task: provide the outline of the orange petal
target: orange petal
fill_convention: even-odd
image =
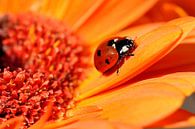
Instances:
[[[189,15],[194,16],[195,16],[195,7],[194,9],[195,1],[193,0],[170,0],[170,1],[175,3],[186,11],[187,11]]]
[[[53,1],[53,3],[51,3],[48,10],[47,9],[47,14],[48,12],[50,16],[58,19],[63,19],[64,15],[66,12],[70,2],[70,0],[59,0],[57,1]]]
[[[178,72],[176,73],[170,74],[163,76],[165,77],[169,77],[170,76],[176,78],[180,78],[184,79],[189,82],[191,83],[191,84],[194,88],[195,90],[195,72]]]
[[[190,36],[183,40],[183,43],[195,43],[195,36],[194,34],[191,38]]]
[[[182,92],[176,88],[169,84],[163,83],[144,83],[146,84],[142,84],[134,86],[124,86],[124,88],[114,89],[116,90],[111,90],[102,94],[80,101],[77,106],[82,107],[92,105],[96,105],[101,108],[102,108],[102,116],[100,117],[106,118],[111,121],[118,121],[126,123],[133,125],[145,126],[164,118],[178,109],[182,104],[184,100],[184,96]]]
[[[51,101],[48,105],[44,114],[40,119],[39,121],[38,121],[33,125],[28,128],[29,129],[39,129],[43,127],[44,127],[44,125],[50,116],[52,110],[52,106],[53,104]]]
[[[185,11],[184,9],[177,5],[173,3],[165,1],[159,1],[159,3],[150,10],[146,15],[150,20],[151,18],[151,21],[156,22],[163,21],[167,21],[181,17],[188,16],[188,15]],[[159,13],[156,13],[157,12]]]
[[[193,29],[186,38],[193,37],[194,39],[195,35],[195,29]]]
[[[119,123],[107,122],[109,121],[101,120],[84,120],[86,121],[81,121],[74,123],[71,125],[69,125],[65,127],[59,128],[60,129],[140,129],[142,128],[132,126]]]
[[[52,122],[48,122],[48,123],[44,125],[43,129],[54,129],[65,126],[69,124],[73,123],[79,120],[78,118],[71,118],[63,120],[59,120]]]
[[[183,92],[186,96],[190,96],[195,90],[195,88],[194,88],[192,83],[188,81],[184,78],[173,77],[169,76],[171,77],[165,77],[160,79],[159,81],[163,80],[161,81],[171,84]]]
[[[64,16],[63,20],[74,30],[75,30],[85,22],[99,7],[101,5],[102,5],[105,0],[85,0],[85,3],[82,2],[84,1],[76,0],[71,0],[71,1],[68,7],[67,11],[64,15]]]
[[[112,122],[112,125],[114,125],[115,129],[141,129],[141,127],[135,127],[122,123],[124,124],[117,122]]]
[[[195,43],[183,43],[181,44],[175,48],[175,49],[162,59],[151,67],[146,71],[144,72],[146,73],[150,73],[152,72],[158,74],[156,73],[160,73],[162,74],[164,72],[168,73],[169,71],[172,72],[173,72],[174,68],[178,67],[179,66],[184,66],[190,64],[195,64],[194,56],[195,44]],[[182,70],[183,71],[181,68],[180,71]],[[177,72],[176,70],[175,72]]]
[[[78,115],[86,114],[92,112],[98,112],[102,110],[102,109],[96,106],[86,106],[88,107],[74,108],[72,109],[67,111],[66,114],[67,117],[72,117]]]
[[[136,77],[131,81],[135,82],[133,81],[139,81],[144,79],[156,77],[168,74],[171,74],[177,72],[195,72],[195,64],[187,64],[185,65],[174,67],[169,68],[165,69],[161,69],[160,71],[156,71],[148,72],[147,71],[143,73],[142,73]]]
[[[188,13],[182,8],[176,4],[171,1],[167,0],[162,0],[164,1],[158,1],[156,5],[151,8],[147,13],[136,21],[130,26],[133,26],[143,24],[155,22],[162,22],[171,20],[182,17],[187,16],[188,16]]]
[[[141,36],[142,35],[152,30],[153,30],[163,24],[164,23],[154,23],[150,24],[142,25],[139,26],[127,29],[125,29],[125,30],[113,35],[113,37],[118,36],[129,36],[133,39],[134,39]],[[92,69],[89,73],[93,73],[89,75],[93,75],[94,76],[89,76],[88,79],[83,82],[82,81],[82,85],[86,85],[85,84],[87,85],[91,80],[95,80],[94,79],[99,77],[100,75],[99,71],[98,73],[96,69]],[[95,45],[91,47],[91,50],[94,51],[95,51],[95,50],[97,46]],[[90,57],[93,58],[93,57],[94,56]],[[94,60],[90,61],[93,62],[93,61]]]
[[[136,41],[138,48],[134,51],[135,56],[127,60],[126,61],[120,69],[120,71],[119,75],[115,74],[114,74],[107,76],[101,76],[95,80],[88,84],[82,85],[78,90],[80,93],[76,99],[76,100],[80,100],[93,95],[110,88],[116,86],[129,80],[145,70],[152,65],[158,61],[178,45],[189,32],[194,28],[195,24],[195,19],[191,17],[185,17],[187,18],[182,18],[171,21],[161,27],[150,32],[142,36],[137,38]]]
[[[158,127],[162,127],[175,128],[190,127],[195,126],[195,114],[194,114],[182,109],[180,109],[164,119],[152,124],[152,125],[147,126],[151,128]]]
[[[25,12],[30,10],[32,5],[34,4],[35,0],[27,0],[29,1],[23,0],[18,0],[20,1],[16,0],[11,0],[13,1],[5,0],[1,0],[0,3],[0,14],[2,13],[6,14],[4,13],[18,13]],[[22,10],[21,8],[22,6]]]
[[[113,35],[115,36],[112,37],[117,36],[128,36],[132,38],[133,39],[134,39],[141,36],[142,35],[147,33],[157,28],[163,24],[163,22],[158,22],[154,23],[146,24],[134,27],[129,28],[119,32]]]
[[[24,120],[24,119],[21,115],[20,117],[16,117],[9,120],[5,122],[0,125],[0,129],[18,129],[22,124]]]
[[[184,93],[184,95],[189,96],[195,91],[195,88],[191,85],[193,84],[189,82],[182,78],[174,77],[172,77],[171,75],[167,77],[158,78],[150,79],[139,82],[137,83],[139,84],[151,82],[155,83],[156,82],[170,84],[175,87],[179,89],[180,91]]]
[[[131,23],[137,19],[141,16],[147,11],[155,4],[157,0],[149,0],[151,1],[140,0],[132,1],[126,0],[120,1],[122,0],[111,0],[113,1],[108,1],[104,3],[98,11],[92,16],[78,29],[77,34],[78,34],[90,44],[91,44],[95,41],[99,40],[108,35],[118,31]]]
[[[132,85],[135,85],[136,87],[136,85],[150,82],[154,82],[165,83],[170,84],[176,88],[177,88],[182,92],[183,92],[185,96],[190,96],[195,90],[195,72],[176,72],[178,73],[167,74],[163,76],[162,75],[158,75],[161,77],[157,77],[156,73],[155,75],[154,73],[154,78],[151,77],[151,75],[148,76],[152,78],[153,79],[148,79],[144,78],[141,76],[139,76],[132,80],[126,83],[129,83],[136,82]],[[139,80],[143,80],[144,81],[139,81]],[[150,74],[151,74],[152,73],[147,73]]]
[[[183,92],[185,96],[190,96],[195,90],[195,72],[176,72],[178,73],[167,74],[163,76],[161,74],[160,77],[154,76],[153,79],[150,75],[151,79],[141,78],[140,80],[140,76],[139,76],[132,80],[126,83],[128,84],[132,84],[134,86],[141,84],[148,83],[156,83],[154,82],[165,83],[170,84],[176,88],[177,88],[182,92]],[[141,80],[143,81],[140,81]]]
[[[4,0],[1,0],[0,3],[0,14],[2,14],[6,12],[7,12],[8,8],[7,10],[8,5],[8,1]]]
[[[173,3],[167,2],[166,2],[162,4],[162,9],[164,13],[164,19],[171,19],[169,20],[174,19],[179,17],[183,17],[188,16],[187,12],[185,12],[185,10],[179,6]]]
[[[184,18],[179,18],[171,21],[164,25],[169,25],[167,26],[171,25],[175,25],[181,27],[184,33],[183,34],[181,39],[179,40],[183,40],[194,28],[195,30],[194,26],[195,28],[195,18],[193,17],[182,17]]]
[[[65,11],[66,13],[67,7],[68,5],[70,0],[60,0],[56,1],[50,0],[41,0],[43,1],[37,0],[31,0],[29,1],[33,1],[33,2],[29,8],[29,10],[32,10],[30,11],[41,13],[43,15],[45,15],[53,18],[62,19],[64,15]]]
[[[164,54],[166,50],[167,51],[171,49],[169,48],[174,45],[181,34],[181,30],[178,28],[174,26],[169,26],[171,27],[166,27],[159,29],[158,29],[138,38],[136,42],[138,45],[138,47],[135,52],[134,51],[135,56],[128,60],[123,65],[120,69],[120,71],[119,75],[115,74],[113,74],[109,76],[101,76],[87,85],[88,84],[83,85],[86,87],[79,87],[80,94],[77,99],[82,99],[102,91],[103,90],[107,89],[114,85],[116,85],[122,81],[124,82],[135,76],[147,68],[146,66],[148,66],[152,64],[156,60],[161,58],[158,56],[162,56],[162,51]],[[161,46],[157,47],[155,47],[159,44],[161,44]],[[154,60],[153,61],[153,62],[150,61]],[[141,39],[142,41],[139,40]]]

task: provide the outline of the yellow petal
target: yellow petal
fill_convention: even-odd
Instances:
[[[164,118],[175,111],[181,106],[184,99],[184,94],[179,90],[173,86],[169,84],[163,83],[144,83],[146,84],[142,84],[134,86],[124,86],[124,88],[117,89],[106,92],[97,96],[92,97],[82,101],[78,103],[78,107],[82,107],[92,105],[96,105],[101,108],[102,108],[102,116],[100,117],[106,118],[111,121],[118,121],[126,123],[133,125],[141,126],[145,126],[150,124],[163,118]]]

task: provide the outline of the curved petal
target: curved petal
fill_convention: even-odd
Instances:
[[[164,25],[152,31],[137,38],[136,41],[138,48],[134,51],[135,56],[126,61],[120,69],[120,71],[119,75],[115,74],[114,74],[107,76],[101,76],[95,80],[87,84],[85,83],[80,87],[79,87],[78,91],[81,94],[77,96],[76,100],[80,100],[93,95],[110,88],[116,86],[129,80],[145,70],[149,67],[151,66],[158,61],[172,50],[179,44],[184,37],[186,37],[189,32],[194,28],[195,24],[195,18],[191,17],[184,17],[186,18],[182,18],[171,21]]]
[[[154,122],[164,118],[178,109],[182,104],[185,98],[183,93],[179,90],[170,84],[153,82],[154,83],[146,83],[134,86],[124,86],[124,88],[117,89],[106,92],[97,96],[92,97],[85,100],[80,101],[77,106],[79,107],[83,107],[91,105],[96,105],[101,108],[102,108],[102,113],[101,117],[106,118],[111,121],[118,121],[126,123],[133,125],[142,126],[146,126]]]
[[[166,0],[162,1],[160,1],[150,10],[142,17],[133,23],[132,25],[147,24],[145,23],[158,22],[167,21],[181,17],[188,16],[188,15],[183,8],[182,8],[176,4]]]
[[[176,72],[178,73],[174,73],[163,75],[165,76],[159,75],[161,77],[158,77],[156,76],[152,78],[150,75],[151,79],[142,78],[142,81],[139,81],[141,77],[142,76],[139,76],[132,80],[126,83],[127,84],[132,84],[136,86],[136,85],[145,83],[152,82],[152,83],[154,82],[165,83],[170,84],[181,91],[182,92],[183,92],[185,96],[190,96],[195,90],[195,72]]]
[[[128,36],[132,38],[132,39],[136,39],[136,38],[141,36],[142,35],[147,33],[159,27],[164,23],[162,22],[155,22],[157,23],[153,23],[141,25],[129,28],[119,32],[113,35],[113,37],[116,36]]]
[[[66,12],[70,2],[70,0],[60,0],[56,1],[48,0],[46,1],[50,1],[49,5],[45,6],[47,7],[45,11],[45,13],[52,17],[60,19],[63,19],[64,15]]]
[[[61,129],[140,129],[142,128],[132,126],[119,123],[110,122],[103,120],[84,120],[86,121],[82,121],[76,122],[72,124],[65,127],[58,128]]]
[[[3,13],[17,13],[26,12],[30,10],[32,9],[30,8],[34,5],[32,4],[35,4],[36,0],[27,0],[29,1],[23,0],[18,0],[20,1],[16,0],[12,0],[11,2],[8,0],[1,0],[0,3],[0,14]],[[21,9],[22,6],[22,11]]]
[[[126,61],[120,69],[120,72],[118,76],[118,74],[114,74],[107,76],[101,76],[89,84],[85,84],[86,87],[79,87],[80,94],[77,99],[78,100],[88,97],[111,87],[115,86],[132,78],[138,74],[143,71],[152,64],[159,59],[161,55],[162,57],[162,52],[165,53],[165,51],[170,50],[170,46],[171,48],[176,42],[180,36],[181,34],[181,30],[174,26],[170,26],[172,27],[167,27],[159,29],[160,30],[153,31],[147,35],[144,35],[147,37],[141,37],[142,41],[136,42],[139,43],[144,43],[142,45],[138,46],[138,47],[134,53],[136,55],[130,59]],[[157,47],[159,43],[162,46]]]
[[[191,83],[191,84],[194,88],[195,90],[195,72],[179,72],[177,73],[170,74],[163,76],[165,77],[169,77],[170,76],[176,78],[180,78],[184,79],[189,82]]]
[[[118,33],[113,35],[113,37],[120,36],[128,36],[132,38],[133,39],[134,39],[141,36],[142,35],[157,28],[164,23],[152,23],[150,24],[142,25],[127,29],[124,30]],[[89,74],[93,76],[89,76],[88,79],[84,80],[82,83],[82,85],[87,85],[90,81],[96,79],[94,78],[98,78],[101,74],[99,72],[98,73],[96,69],[91,69],[91,72],[90,69],[88,73],[92,73],[91,74]],[[96,47],[95,45],[91,47],[90,47],[92,51],[95,51]],[[93,63],[93,60],[90,61]],[[93,58],[92,56],[91,58]]]
[[[7,6],[8,8],[8,1],[2,0],[0,2],[1,7],[0,5],[0,14],[3,13],[7,12],[8,10]]]
[[[76,118],[70,118],[68,119],[63,120],[59,120],[52,122],[48,122],[44,125],[45,126],[41,128],[45,129],[54,129],[65,126],[72,123],[76,122],[80,119]]]
[[[193,5],[195,4],[195,1],[193,0],[168,0],[175,3],[181,7],[188,12],[189,15],[194,16],[195,16],[195,9]]]
[[[85,114],[96,112],[99,112],[103,110],[97,106],[86,106],[88,107],[75,108],[72,110],[67,111],[66,114],[67,117],[71,117],[80,115]]]
[[[16,117],[9,120],[5,122],[0,125],[0,129],[18,129],[22,124],[24,120],[24,119],[21,115],[20,117]]]
[[[154,73],[159,74],[165,74],[173,72],[178,72],[175,70],[182,71],[187,71],[187,69],[182,69],[182,66],[186,66],[190,64],[195,64],[194,56],[195,56],[194,52],[195,46],[195,42],[193,43],[183,43],[176,47],[175,49],[162,59],[147,70],[146,69],[145,74],[150,73],[150,74]],[[178,67],[180,67],[180,69],[175,69]],[[189,71],[193,71],[193,68],[192,70]],[[188,68],[189,70],[189,67]]]
[[[71,29],[75,30],[81,26],[97,9],[103,4],[105,0],[85,0],[84,4],[83,1],[77,0],[71,0],[70,4],[69,5],[66,13],[64,13],[64,17],[63,19],[71,28]]]
[[[158,78],[150,79],[139,82],[138,81],[138,85],[139,83],[154,82],[152,83],[156,82],[170,84],[175,87],[179,89],[180,91],[184,93],[184,95],[189,96],[195,91],[195,89],[190,82],[185,80],[185,78],[183,79],[184,78],[172,77],[171,75],[167,77]]]
[[[108,1],[104,3],[96,13],[92,16],[78,29],[77,34],[78,34],[85,40],[90,44],[92,44],[96,41],[101,39],[106,36],[115,32],[116,32],[121,29],[128,25],[137,19],[141,16],[153,6],[157,1],[158,0],[149,0],[151,1],[140,0],[132,1],[126,0],[120,1],[122,0],[111,0],[113,1]]]
[[[28,128],[29,129],[39,129],[43,127],[44,127],[44,125],[48,119],[51,113],[52,109],[52,107],[53,103],[51,101],[46,108],[46,110],[44,114],[39,120],[40,121],[38,121],[33,125]]]
[[[180,45],[178,45],[175,49],[162,59],[147,70],[143,73],[142,72],[142,76],[148,77],[153,76],[160,74],[166,74],[176,72],[188,71],[190,72],[195,71],[194,67],[195,67],[194,53],[195,45],[195,31],[193,30],[194,31],[190,32],[188,36],[182,41]]]
[[[195,126],[195,114],[194,114],[182,109],[179,109],[179,110],[175,112],[169,116],[164,119],[152,124],[152,125],[147,126],[150,128],[160,127],[175,128],[179,128],[190,127]]]

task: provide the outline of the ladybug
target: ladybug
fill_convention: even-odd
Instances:
[[[96,50],[94,56],[94,63],[97,70],[103,73],[104,73],[113,69],[114,68],[118,69],[117,70],[117,74],[119,72],[119,68],[121,63],[125,61],[123,60],[127,57],[134,56],[134,55],[132,52],[135,50],[136,46],[134,40],[128,37],[117,37],[107,40],[99,45]]]

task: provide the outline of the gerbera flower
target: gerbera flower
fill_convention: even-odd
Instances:
[[[194,64],[194,29],[195,25],[194,10],[192,1],[174,1],[168,0],[164,1],[152,0],[148,1],[142,0],[137,0],[133,1],[127,0],[112,0],[108,1],[102,0],[89,1],[65,0],[52,1],[46,0],[41,1],[35,0],[30,1],[16,0],[11,1],[0,1],[0,13],[2,14],[0,18],[0,66],[1,70],[0,75],[0,120],[1,124],[0,128],[30,128],[34,129],[39,128],[49,129],[58,128],[74,128],[78,129],[85,128],[103,128],[107,129],[112,128],[131,128],[135,129],[153,127],[186,127],[195,125],[195,118],[193,113],[181,107],[185,100],[194,92],[195,81]],[[134,52],[135,56],[127,59],[121,67],[119,74],[113,73],[106,76],[96,70],[93,64],[93,55],[96,48],[101,42],[109,38],[118,36],[128,36],[135,40],[137,47]]]

